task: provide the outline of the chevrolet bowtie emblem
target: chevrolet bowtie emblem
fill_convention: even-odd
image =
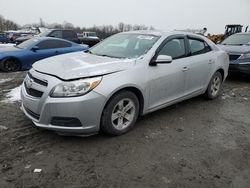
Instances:
[[[28,77],[25,82],[27,88],[31,88],[33,84],[34,80]]]

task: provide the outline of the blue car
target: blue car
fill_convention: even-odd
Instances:
[[[84,51],[88,49],[88,46],[85,46],[77,44],[73,42],[61,39],[56,38],[44,37],[35,37],[22,43],[16,46],[0,48],[0,69],[5,72],[12,72],[22,70],[26,70],[31,68],[33,63],[34,63],[39,60],[53,56],[72,52],[80,51]]]
[[[6,34],[2,33],[0,33],[0,43],[9,43],[9,40]]]

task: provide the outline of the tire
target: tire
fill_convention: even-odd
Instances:
[[[15,72],[20,70],[21,69],[21,65],[19,61],[17,59],[13,58],[6,58],[8,59],[4,59],[1,61],[0,68],[1,70],[5,72]]]
[[[127,91],[123,91],[114,95],[108,102],[103,111],[101,119],[101,128],[100,126],[101,131],[105,133],[110,135],[115,136],[121,135],[127,132],[134,126],[139,114],[139,102],[137,97],[133,92]]]
[[[217,98],[220,94],[222,86],[222,82],[223,82],[221,73],[220,72],[216,72],[213,76],[210,81],[207,89],[205,95],[206,98],[211,100]]]

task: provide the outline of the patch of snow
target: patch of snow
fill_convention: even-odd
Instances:
[[[0,79],[0,84],[13,80],[9,78],[7,79]]]
[[[0,131],[3,130],[7,130],[9,129],[5,126],[1,126],[0,124]]]
[[[9,92],[6,94],[7,99],[2,101],[3,102],[8,103],[12,103],[18,101],[22,100],[21,99],[21,95],[20,94],[21,90],[21,86],[20,86],[18,87],[17,87],[13,89]]]
[[[34,173],[41,173],[42,171],[42,169],[34,169]]]

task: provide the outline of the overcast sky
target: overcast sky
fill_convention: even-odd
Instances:
[[[239,23],[243,25],[250,25],[250,0],[0,0],[0,14],[6,18],[14,21],[21,25],[29,23],[38,23],[41,17],[46,23],[62,23],[65,21],[72,23],[76,26],[85,27],[96,25],[106,25],[110,24],[115,25],[121,22],[129,24],[143,24],[149,26],[151,25],[157,29],[166,30],[181,29],[185,29],[189,28],[196,29],[207,27],[209,33],[223,33],[225,24]]]

